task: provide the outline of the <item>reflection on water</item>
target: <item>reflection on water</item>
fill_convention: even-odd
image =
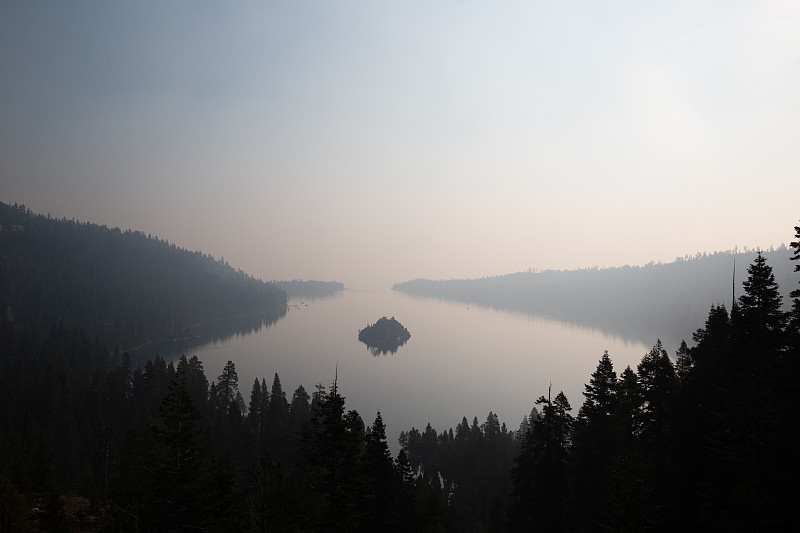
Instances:
[[[251,316],[228,318],[213,320],[194,327],[189,330],[184,338],[151,343],[130,351],[131,359],[134,364],[141,364],[160,355],[168,361],[179,358],[181,354],[192,353],[198,350],[202,351],[203,347],[210,344],[214,345],[225,342],[235,337],[246,336],[260,332],[262,328],[268,328],[286,315],[288,309],[282,308],[270,313]]]
[[[390,347],[371,346],[367,345],[368,349],[373,356],[377,356],[391,354],[393,355],[397,353],[398,349],[405,344],[405,341],[401,343]]]
[[[203,363],[209,381],[217,378],[228,359],[235,363],[239,378],[239,387],[246,400],[254,379],[268,378],[278,373],[289,398],[298,384],[312,390],[316,384],[331,385],[338,367],[339,390],[346,398],[347,408],[357,410],[367,424],[371,424],[379,410],[387,427],[388,442],[396,452],[398,432],[414,427],[423,428],[428,422],[440,432],[456,425],[464,418],[484,420],[491,409],[512,429],[516,429],[524,414],[529,413],[537,397],[546,393],[551,382],[554,393],[563,389],[576,412],[583,399],[582,392],[604,351],[608,350],[618,373],[630,364],[633,369],[656,340],[647,345],[594,330],[530,316],[437,300],[424,300],[387,289],[382,291],[347,291],[329,299],[290,299],[288,312],[278,320],[249,323],[223,335],[221,323],[213,342],[185,347],[186,356],[197,355]],[[398,357],[373,357],[358,340],[358,330],[378,316],[394,316],[413,333]]]

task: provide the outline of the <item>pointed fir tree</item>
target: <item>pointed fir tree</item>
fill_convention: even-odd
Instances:
[[[203,364],[196,355],[188,359],[188,363],[184,372],[186,387],[193,401],[202,415],[208,412],[208,393],[209,385],[208,380],[204,373],[204,369]]]
[[[573,418],[569,413],[571,409],[567,397],[560,391],[554,400],[541,396],[536,403],[542,406],[542,417],[533,425],[512,471],[512,491],[509,518],[509,527],[514,531],[531,530],[562,531],[566,525],[565,511],[569,498],[569,489],[566,477],[569,454],[569,448],[572,438]]]
[[[642,402],[639,411],[639,423],[643,465],[645,472],[645,511],[647,519],[661,528],[665,527],[666,522],[670,517],[668,506],[670,501],[673,480],[671,476],[673,445],[671,426],[672,422],[672,400],[676,385],[676,378],[673,363],[659,340],[649,353],[645,355],[637,367],[637,376]]]
[[[679,481],[678,493],[674,499],[674,513],[677,518],[673,522],[675,527],[682,530],[689,529],[697,524],[698,504],[705,465],[704,435],[706,429],[704,425],[705,415],[698,388],[694,376],[694,361],[692,351],[683,340],[676,354],[675,370],[677,379],[677,386],[674,394],[672,431],[674,442],[675,479]]]
[[[260,411],[261,403],[261,387],[257,378],[255,378],[254,383],[251,389],[249,409],[248,410],[248,423],[255,434],[258,434],[259,430]]]
[[[225,365],[221,374],[217,379],[217,389],[219,410],[226,413],[232,402],[235,402],[238,389],[238,375],[236,371],[235,364],[229,360]]]
[[[772,269],[767,263],[760,251],[748,270],[748,277],[743,284],[745,292],[739,299],[739,316],[737,330],[747,352],[744,356],[757,358],[759,363],[764,360],[777,358],[779,352],[784,346],[784,331],[786,323],[786,314],[781,310],[782,300]]]
[[[363,498],[364,487],[361,464],[361,450],[364,440],[364,424],[357,412],[353,411],[345,412],[345,398],[339,393],[335,380],[329,391],[320,395],[318,406],[305,437],[306,467],[308,473],[310,486],[314,488],[319,503],[316,510],[317,527],[334,532],[345,531],[358,527],[360,516],[358,510]]]
[[[676,376],[681,383],[685,382],[688,378],[694,365],[693,357],[685,340],[682,340],[680,345],[676,353],[676,362],[675,366]]]
[[[739,392],[745,400],[745,433],[742,444],[747,446],[748,452],[745,458],[743,486],[751,495],[740,507],[744,514],[743,521],[754,526],[765,511],[769,490],[767,482],[774,468],[770,467],[770,451],[773,446],[777,420],[780,415],[777,411],[779,394],[775,387],[778,376],[779,360],[784,343],[785,314],[781,310],[781,296],[771,268],[759,252],[757,257],[748,269],[748,278],[744,283],[745,293],[739,298],[740,318],[734,325],[738,351],[743,370],[739,384]]]
[[[258,425],[260,430],[259,435],[260,440],[264,449],[267,449],[268,433],[269,435],[268,427],[269,421],[268,423],[270,404],[270,392],[268,387],[264,378],[261,381],[261,386],[259,410],[259,421]]]
[[[271,393],[269,397],[269,403],[266,420],[266,435],[267,449],[271,457],[275,461],[280,463],[285,461],[287,456],[286,435],[289,413],[289,409],[285,392],[283,391],[280,379],[277,373],[275,373]]]
[[[199,445],[198,422],[200,415],[186,388],[183,373],[177,373],[160,408],[161,417],[154,432],[157,445],[156,452],[152,459],[153,485],[152,500],[148,506],[146,517],[149,528],[176,531],[187,530],[202,526],[202,510],[200,505],[204,470],[204,455]]]
[[[303,386],[299,385],[293,394],[290,406],[290,424],[295,430],[295,431],[300,429],[307,423],[310,418],[310,397]]]
[[[367,481],[366,495],[367,493],[365,524],[366,530],[375,531],[387,531],[391,529],[396,519],[394,503],[398,493],[398,484],[390,451],[386,439],[385,426],[379,411],[373,424],[366,432],[365,443],[364,474]]]
[[[598,530],[629,531],[639,531],[646,527],[642,519],[643,511],[642,495],[644,491],[644,481],[641,474],[642,466],[638,444],[641,401],[641,393],[636,374],[628,365],[620,375],[617,385],[617,407],[614,417],[615,435],[614,458],[608,481],[609,488],[603,496],[603,500],[598,519]]]
[[[614,453],[616,442],[615,421],[614,416],[617,409],[617,376],[607,350],[599,362],[596,370],[591,376],[590,382],[585,385],[584,402],[579,411],[575,426],[574,461],[572,482],[574,489],[574,507],[582,510],[572,517],[578,529],[589,529],[599,524],[604,492],[608,489],[609,473],[614,463]]]

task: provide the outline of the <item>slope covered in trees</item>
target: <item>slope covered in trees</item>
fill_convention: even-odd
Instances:
[[[190,251],[143,233],[36,215],[21,206],[0,203],[0,307],[9,320],[46,332],[53,323],[80,327],[91,335],[99,335],[106,343],[130,348],[151,341],[184,337],[197,325],[227,318],[258,315],[270,323],[286,313],[286,294],[280,288],[256,279],[209,255]]]
[[[439,298],[545,317],[601,330],[626,338],[646,343],[652,342],[652,338],[660,338],[670,345],[676,345],[704,320],[709,304],[724,304],[730,307],[733,295],[733,277],[735,264],[736,280],[735,298],[742,294],[746,267],[756,255],[754,251],[731,251],[685,257],[666,264],[650,264],[640,267],[594,268],[566,271],[521,272],[477,279],[430,280],[418,279],[395,284],[392,289],[418,296]],[[789,287],[794,283],[789,249],[783,246],[762,253],[775,270],[776,280],[781,287]]]
[[[0,315],[0,525],[6,530],[57,531],[432,531],[781,531],[793,529],[800,471],[800,402],[794,388],[800,377],[800,294],[795,273],[792,308],[787,313],[770,262],[759,253],[751,260],[740,295],[730,309],[713,303],[701,328],[671,357],[658,340],[635,368],[615,369],[612,355],[604,353],[585,384],[583,403],[575,409],[563,392],[544,391],[514,432],[490,412],[482,424],[476,416],[440,433],[428,424],[422,432],[414,428],[401,433],[399,453],[393,458],[386,441],[385,423],[379,411],[369,425],[356,410],[349,410],[335,380],[328,389],[319,384],[311,394],[299,385],[289,400],[278,375],[253,381],[248,400],[240,390],[235,364],[230,360],[211,381],[197,356],[169,363],[158,357],[134,368],[127,354],[109,350],[100,339],[79,328],[55,323],[45,330]],[[65,506],[65,492],[86,497],[86,507],[77,515]],[[800,230],[797,226],[792,256],[800,263]]]
[[[277,281],[273,280],[272,283],[284,290],[289,298],[298,297],[322,297],[334,295],[344,290],[344,284],[340,282],[336,281],[300,280]]]

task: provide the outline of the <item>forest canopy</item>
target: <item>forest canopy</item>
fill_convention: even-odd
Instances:
[[[14,531],[290,531],[365,532],[560,531],[785,531],[796,526],[797,480],[800,476],[800,399],[795,390],[800,377],[800,225],[791,244],[794,276],[786,302],[767,256],[756,252],[743,276],[742,291],[730,304],[709,303],[706,318],[675,354],[668,354],[659,339],[635,367],[615,368],[612,355],[604,352],[585,383],[582,401],[553,390],[543,391],[515,430],[490,411],[482,423],[476,415],[440,432],[429,424],[402,431],[394,458],[386,441],[386,424],[377,410],[371,424],[347,406],[335,376],[328,388],[318,383],[310,393],[300,384],[289,397],[277,375],[254,380],[248,396],[240,388],[235,362],[229,360],[212,380],[196,355],[169,362],[159,356],[135,367],[128,353],[109,349],[92,326],[67,322],[67,313],[81,306],[48,313],[70,295],[99,303],[109,281],[86,276],[68,284],[62,280],[79,269],[71,258],[64,269],[43,263],[58,256],[36,246],[56,244],[57,239],[14,240],[25,232],[55,233],[83,251],[93,251],[97,262],[112,260],[84,242],[87,234],[113,248],[118,230],[32,216],[17,206],[2,221],[0,257],[5,292],[19,276],[25,289],[0,317],[0,529]],[[208,271],[235,281],[227,288],[249,286],[276,292],[285,306],[285,294],[212,260]],[[397,320],[383,317],[364,331],[381,324],[395,341],[411,335]],[[167,270],[151,270],[146,282],[156,288],[175,281]],[[161,251],[174,248],[156,239],[133,233],[132,242]],[[127,279],[115,281],[120,288],[145,282],[113,261]],[[36,282],[58,289],[36,291]],[[28,293],[37,297],[16,308]]]
[[[0,309],[13,321],[46,331],[52,323],[76,326],[112,345],[131,348],[147,342],[185,337],[197,326],[221,319],[260,315],[269,323],[286,314],[286,293],[274,284],[266,283],[230,266],[226,261],[198,251],[193,252],[144,233],[34,214],[23,206],[0,203]]]
[[[272,283],[284,290],[289,298],[300,297],[321,297],[334,295],[344,290],[344,284],[337,281],[301,280],[278,281],[274,280],[270,283]]]

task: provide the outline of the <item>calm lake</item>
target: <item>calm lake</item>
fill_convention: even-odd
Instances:
[[[236,363],[240,390],[247,403],[254,378],[265,378],[270,388],[277,371],[288,401],[299,384],[311,394],[316,384],[331,385],[338,369],[339,390],[346,399],[346,409],[356,409],[369,426],[379,410],[386,425],[390,447],[396,452],[399,432],[414,427],[422,430],[428,422],[439,432],[456,425],[465,417],[483,422],[491,410],[511,429],[517,429],[523,416],[529,413],[539,395],[547,395],[551,382],[553,397],[563,389],[576,413],[583,401],[582,393],[604,350],[608,350],[618,374],[628,365],[634,368],[656,340],[649,346],[581,327],[525,315],[414,296],[389,290],[348,290],[331,297],[315,299],[290,299],[288,313],[274,324],[246,334],[185,350],[188,356],[196,354],[203,363],[208,380],[216,379],[228,359]],[[394,354],[373,356],[368,347],[357,340],[358,331],[383,316],[394,317],[410,330],[411,339]],[[666,346],[672,355],[676,347]]]

